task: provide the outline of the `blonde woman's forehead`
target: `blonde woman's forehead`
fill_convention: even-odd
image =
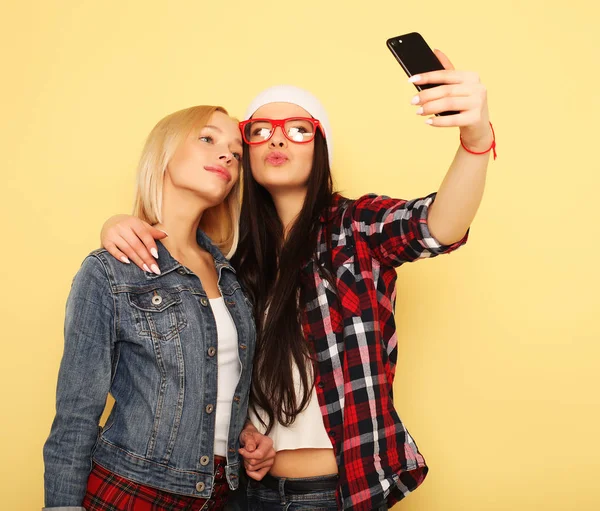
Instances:
[[[215,112],[203,127],[203,129],[210,131],[211,130],[230,138],[235,142],[242,144],[238,122],[222,112]]]

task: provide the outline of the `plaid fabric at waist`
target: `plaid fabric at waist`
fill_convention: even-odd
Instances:
[[[206,510],[217,511],[223,509],[229,494],[229,490],[225,474],[226,459],[215,455],[215,482],[213,492],[209,500],[190,496],[180,495],[139,484],[109,471],[95,463],[89,477],[86,494],[83,503],[86,511],[195,511]]]

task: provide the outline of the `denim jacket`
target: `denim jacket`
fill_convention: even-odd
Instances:
[[[84,261],[74,280],[67,304],[65,326],[65,347],[58,378],[56,414],[49,437],[44,447],[45,475],[45,500],[47,508],[81,509],[93,460],[107,469],[141,484],[184,495],[209,498],[213,489],[214,445],[217,390],[217,329],[207,295],[195,274],[172,258],[162,244],[157,243],[162,275],[147,273],[134,266],[121,263],[104,250],[93,251]],[[255,327],[250,305],[229,262],[202,232],[198,231],[198,243],[213,255],[218,276],[218,286],[237,329],[241,374],[233,399],[228,439],[226,476],[231,490],[239,487],[239,436],[246,418],[255,339]],[[104,428],[98,426],[109,391],[116,401]]]

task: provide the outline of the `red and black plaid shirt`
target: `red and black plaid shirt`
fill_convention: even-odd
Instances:
[[[338,492],[341,508],[369,511],[387,502],[391,506],[416,488],[423,480],[427,472],[425,460],[397,414],[393,402],[393,381],[397,356],[397,339],[394,315],[396,270],[401,264],[450,252],[463,244],[467,237],[452,246],[442,246],[430,234],[427,224],[428,210],[434,199],[433,194],[425,198],[407,201],[372,195],[352,201],[337,195],[328,215],[322,215],[317,254],[321,266],[331,256],[337,293],[318,270],[314,258],[304,268],[304,294],[306,301],[303,324],[305,336],[313,344],[317,358],[315,384],[326,430],[330,436],[339,468],[340,483]],[[329,252],[326,234],[331,240]]]

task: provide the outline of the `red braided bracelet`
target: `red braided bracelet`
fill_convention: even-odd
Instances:
[[[493,151],[493,155],[494,161],[497,157],[496,148],[496,142],[494,129],[492,124],[491,122],[489,123],[491,128],[493,137],[493,141],[489,149],[486,150],[481,152],[476,152],[471,150],[466,147],[462,139],[462,135],[460,138],[460,143],[464,150],[471,154],[478,155],[486,154],[487,153],[491,151]]]

